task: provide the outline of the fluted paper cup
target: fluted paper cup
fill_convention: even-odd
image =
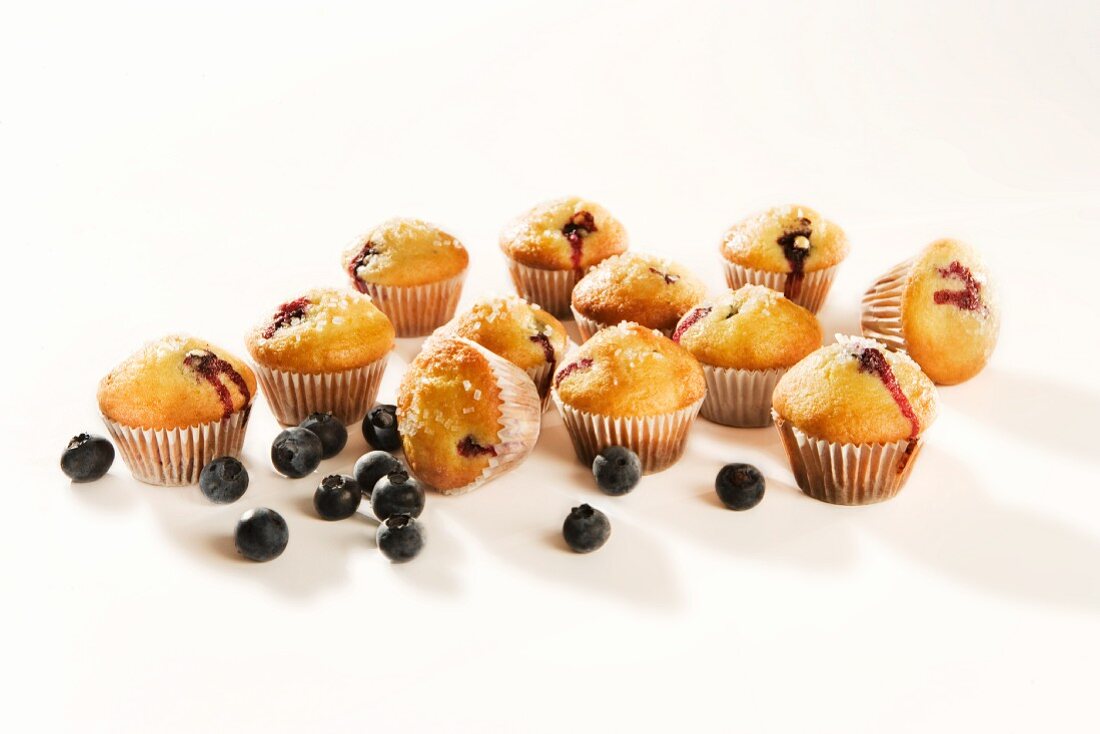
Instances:
[[[861,308],[861,329],[863,336],[876,339],[895,351],[905,351],[906,347],[903,330],[901,301],[913,262],[911,259],[900,263],[878,278],[863,296]]]
[[[550,403],[550,392],[551,384],[556,366],[556,362],[547,362],[537,367],[528,369],[525,372],[532,380],[535,385],[540,397],[542,413],[546,411]]]
[[[707,391],[700,413],[705,419],[724,425],[738,427],[763,427],[772,424],[771,410],[773,389],[787,369],[753,370],[714,367],[706,364],[702,364],[707,386]]]
[[[794,281],[788,282],[790,273],[780,273],[749,268],[733,263],[723,257],[726,280],[730,288],[735,290],[747,284],[763,285],[783,294],[789,300],[815,313],[821,308],[834,280],[839,264],[823,269],[804,273],[801,282]]]
[[[361,421],[375,401],[388,360],[388,354],[365,366],[345,371],[313,374],[276,370],[254,363],[256,375],[272,412],[282,425],[297,425],[313,412],[330,413],[342,423],[348,425]]]
[[[559,318],[567,318],[570,313],[571,296],[573,288],[583,275],[581,271],[573,269],[565,270],[549,270],[534,268],[523,264],[506,255],[510,274],[518,295],[531,303],[537,304],[544,310]]]
[[[573,315],[579,331],[582,344],[601,330],[621,323],[610,324],[591,319],[581,314],[574,308],[570,306]],[[670,339],[675,327],[668,329],[656,329]]]
[[[898,493],[907,481],[923,443],[920,438],[883,444],[849,444],[824,441],[806,434],[773,412],[773,417],[797,483],[803,492],[814,499],[838,505],[866,505],[890,499]]]
[[[398,337],[415,337],[427,335],[453,317],[457,307],[466,273],[464,271],[455,277],[437,282],[414,286],[390,286],[358,281],[359,288],[371,297],[374,304],[390,318]]]
[[[134,477],[143,483],[166,486],[179,486],[197,483],[201,469],[215,457],[240,455],[251,408],[251,404],[221,420],[173,429],[152,429],[128,426],[104,417],[104,422],[118,450]]]

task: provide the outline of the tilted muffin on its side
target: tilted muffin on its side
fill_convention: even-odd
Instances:
[[[469,262],[468,252],[456,238],[432,225],[417,219],[395,218],[381,224],[355,241],[344,253],[343,265],[356,289],[371,296],[376,306],[389,317],[399,337],[425,336],[454,316]]]
[[[579,460],[589,467],[600,451],[610,446],[625,446],[639,455],[644,473],[652,473],[669,467],[682,456],[689,429],[700,409],[706,389],[702,368],[688,352],[658,332],[633,323],[622,323],[602,330],[586,342],[560,367],[555,375],[552,396],[569,433]]]
[[[587,269],[609,257],[624,252],[628,247],[628,238],[624,227],[605,208],[594,202],[574,197],[567,197],[541,203],[508,223],[500,234],[500,246],[507,259],[511,276],[519,295],[556,316],[565,317],[569,315],[570,297],[573,287]]]
[[[748,283],[760,284],[781,292],[789,299],[815,313],[820,309],[831,286],[839,263],[847,256],[849,249],[847,237],[842,229],[809,207],[788,205],[771,208],[753,215],[731,227],[724,235],[721,248],[728,285],[735,290]]]
[[[282,304],[258,323],[246,337],[246,347],[256,363],[259,381],[276,419],[284,425],[297,425],[313,412],[331,413],[345,425],[360,421],[374,403],[390,351],[394,345],[395,330],[388,318],[373,305],[369,296],[343,289],[317,288]]]
[[[182,485],[196,483],[203,466],[217,456],[239,456],[256,388],[256,377],[247,365],[227,352],[204,341],[189,336],[172,335],[147,344],[116,367],[100,382],[97,394],[100,411],[116,445],[135,478],[146,483],[162,485]]]
[[[541,420],[541,404],[533,382],[525,373],[513,364],[468,339],[439,337],[429,340],[410,366],[401,383],[397,400],[398,425],[405,457],[412,472],[422,481],[445,494],[459,494],[473,489],[514,467],[528,455],[538,438]]]
[[[970,379],[985,367],[997,343],[1000,323],[1000,310],[998,298],[982,258],[973,248],[958,240],[942,239],[929,244],[916,258],[901,263],[879,278],[863,297],[862,330],[864,335],[882,341],[891,348],[906,351],[937,384],[952,385]]]
[[[707,383],[707,394],[701,410],[703,417],[721,424],[740,427],[759,427],[771,424],[772,393],[781,376],[794,364],[822,346],[822,330],[814,315],[771,289],[757,285],[746,285],[735,291],[728,291],[695,307],[682,318],[671,338],[690,352],[702,365]]]
[[[773,394],[774,418],[799,487],[810,497],[835,504],[858,505],[882,501],[894,497],[908,479],[922,444],[923,434],[936,417],[938,408],[936,388],[916,363],[904,354],[890,351],[882,343],[863,338],[838,336],[838,343],[817,350],[790,369],[780,380]]]
[[[578,282],[572,293],[572,308],[582,339],[587,339],[601,329],[627,320],[671,335],[681,317],[706,296],[706,287],[700,280],[680,265],[665,259],[636,253],[628,253],[607,259]]]

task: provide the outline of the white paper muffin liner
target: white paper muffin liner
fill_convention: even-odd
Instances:
[[[573,288],[584,274],[578,270],[547,270],[530,267],[506,256],[510,274],[518,295],[529,302],[537,304],[544,310],[559,318],[569,317],[571,297]]]
[[[460,275],[442,281],[414,286],[391,286],[359,281],[360,286],[371,298],[374,304],[389,317],[395,329],[397,337],[415,337],[427,335],[451,319],[456,311],[466,273],[465,269]]]
[[[772,424],[771,410],[774,388],[787,369],[783,368],[764,370],[748,370],[732,368],[721,368],[702,364],[707,387],[707,391],[700,413],[706,419],[719,424],[737,427],[763,427]]]
[[[578,459],[586,466],[590,466],[598,453],[609,446],[623,446],[635,452],[641,461],[643,473],[648,474],[662,471],[676,462],[683,453],[688,433],[703,403],[702,399],[687,407],[674,412],[652,416],[617,418],[576,409],[564,403],[555,386],[552,390],[552,397],[570,436]]]
[[[765,286],[784,294],[791,301],[815,313],[821,308],[834,280],[839,264],[823,269],[805,273],[796,296],[787,295],[786,288],[789,274],[773,272],[749,268],[733,263],[723,257],[726,280],[730,288],[735,290],[747,284],[756,284]]]
[[[363,367],[343,371],[312,374],[272,369],[259,364],[253,365],[262,390],[275,417],[282,425],[297,425],[313,412],[330,413],[346,426],[362,420],[375,401],[388,360],[388,353],[381,358]]]
[[[902,320],[902,298],[913,262],[911,259],[900,263],[878,278],[863,296],[861,310],[861,329],[863,336],[875,339],[885,344],[889,348],[896,351],[906,351]]]
[[[605,323],[591,319],[581,314],[574,308],[570,306],[573,315],[579,331],[581,339],[581,344],[585,342],[601,330],[618,324],[619,322],[612,324]],[[670,339],[675,328],[668,329],[657,329],[663,334]]]
[[[541,411],[544,412],[548,409],[550,402],[550,392],[553,376],[557,362],[546,362],[539,366],[526,370],[526,374],[530,377],[535,385],[540,397],[541,405]]]
[[[102,416],[116,447],[135,478],[145,483],[166,486],[179,486],[197,483],[201,469],[215,457],[240,455],[251,408],[251,403],[222,420],[177,429],[152,429],[127,426]]]
[[[898,493],[908,479],[923,443],[919,437],[913,441],[905,440],[884,444],[850,444],[830,442],[810,437],[773,412],[773,417],[797,483],[803,492],[814,499],[838,505],[866,505],[890,499]]]

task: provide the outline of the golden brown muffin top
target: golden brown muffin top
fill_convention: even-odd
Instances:
[[[754,269],[777,273],[812,272],[834,266],[847,256],[849,248],[848,240],[843,230],[811,208],[798,205],[786,205],[771,208],[755,214],[732,226],[725,234],[720,248],[723,256],[730,262]]]
[[[132,427],[159,429],[182,428],[221,420],[249,405],[256,392],[256,379],[252,370],[242,361],[222,349],[200,339],[183,335],[170,335],[146,345],[123,361],[99,382],[97,396],[100,410],[107,419]]]
[[[467,338],[525,370],[535,369],[547,363],[557,364],[564,356],[567,343],[567,332],[559,320],[539,307],[515,296],[482,298],[438,331],[438,335]]]
[[[767,287],[749,284],[737,290],[727,290],[718,296],[696,306],[681,319],[672,337],[702,363],[713,367],[749,370],[764,370],[790,367],[822,345],[822,330],[814,314]]]
[[[394,218],[384,222],[356,240],[343,254],[343,266],[357,288],[362,292],[364,283],[392,286],[412,286],[438,282],[458,276],[466,270],[469,260],[467,250],[455,237],[424,221],[408,218]]]
[[[623,225],[602,206],[594,202],[576,197],[569,197],[544,202],[519,216],[507,224],[500,235],[500,247],[508,256],[526,266],[546,270],[583,270],[628,248],[628,237]]]
[[[858,444],[890,443],[918,437],[934,420],[938,412],[936,388],[914,361],[904,354],[889,351],[881,342],[859,337],[838,336],[838,343],[817,350],[796,364],[780,379],[773,394],[773,407],[777,414],[808,435],[831,442]]]
[[[646,327],[671,333],[682,316],[693,306],[706,297],[706,288],[702,281],[678,264],[659,257],[628,252],[605,260],[586,274],[575,286],[572,295],[572,306],[583,316],[603,324],[616,324],[622,321],[631,321]]]
[[[624,322],[601,330],[586,342],[560,366],[554,377],[554,390],[564,403],[575,409],[615,417],[652,416],[674,412],[692,405],[703,398],[706,388],[701,366],[687,351],[658,332],[635,323]]]
[[[902,297],[902,327],[908,353],[936,383],[949,385],[965,381],[979,372],[988,361],[997,342],[1000,322],[1000,303],[986,266],[981,257],[973,248],[958,240],[942,239],[931,243],[913,262]]]
[[[253,359],[268,368],[302,373],[338,372],[363,367],[384,357],[394,346],[394,328],[388,318],[371,301],[369,296],[348,290],[332,288],[316,288],[282,304],[262,319],[247,335],[246,345]]]

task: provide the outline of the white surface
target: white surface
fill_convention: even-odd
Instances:
[[[0,221],[5,295],[3,576],[5,582],[0,723],[6,731],[536,731],[733,729],[757,731],[1096,731],[1096,660],[1100,653],[1100,497],[1097,493],[1096,284],[1100,219],[1100,28],[1095,3],[865,4],[736,7],[724,4],[461,3],[366,10],[191,2],[186,10],[135,4],[4,5],[0,18]],[[120,461],[98,484],[69,486],[56,464],[70,434],[100,428],[93,395],[97,378],[145,339],[184,329],[241,352],[244,330],[280,300],[310,285],[341,282],[339,251],[352,235],[395,213],[423,216],[453,229],[473,251],[466,297],[507,286],[495,235],[506,219],[539,200],[571,191],[602,201],[628,226],[635,248],[673,255],[720,287],[716,242],[726,225],[759,206],[795,199],[819,208],[847,228],[854,246],[821,317],[828,333],[856,330],[859,295],[873,276],[939,235],[963,237],[987,252],[1006,296],[1002,342],[989,369],[969,384],[942,390],[943,410],[910,484],[894,502],[859,510],[825,506],[797,492],[772,430],[731,430],[699,422],[682,463],[619,500],[599,495],[572,456],[558,418],[549,413],[537,451],[518,471],[466,498],[429,498],[430,546],[414,564],[391,568],[375,550],[367,522],[322,523],[307,510],[318,475],[295,482],[275,477],[265,456],[277,427],[260,402],[245,447],[253,485],[236,506],[208,506],[195,489],[153,489],[135,484]],[[264,566],[232,559],[230,534],[237,515],[258,504],[284,512],[292,531],[285,556]],[[738,515],[717,507],[711,481],[725,461],[753,461],[768,475],[768,495],[756,510]],[[611,542],[594,556],[571,556],[556,541],[562,517],[581,500],[603,507],[614,523]],[[383,388],[388,397],[417,344],[401,344]],[[322,472],[347,471],[365,444],[357,436]]]

